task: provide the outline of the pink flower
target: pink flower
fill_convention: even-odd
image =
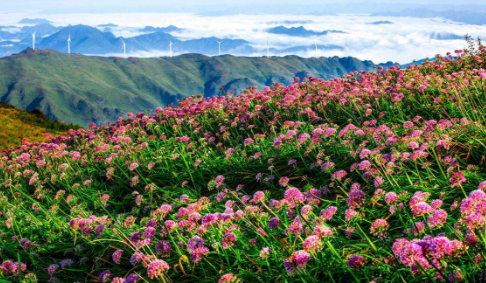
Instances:
[[[152,279],[156,278],[160,278],[170,267],[169,266],[165,261],[161,260],[155,260],[150,263],[147,269],[148,276]]]
[[[463,173],[464,172],[459,171],[458,172],[454,172],[449,179],[452,189],[453,188],[460,185],[466,181],[466,179]]]
[[[119,249],[115,251],[112,255],[112,259],[115,264],[120,264],[121,259],[123,252],[123,250]]]
[[[285,177],[281,177],[279,181],[279,185],[283,187],[287,187],[288,181],[289,183],[289,178],[284,176]]]
[[[378,219],[373,222],[371,227],[370,230],[372,235],[383,237],[388,227],[388,222],[384,219]]]
[[[349,193],[347,201],[348,206],[353,209],[355,209],[361,207],[364,203],[366,199],[366,196],[364,192],[360,190],[356,190]]]
[[[390,192],[385,195],[385,201],[388,205],[395,202],[397,200],[397,196],[394,192]]]
[[[133,171],[139,167],[138,163],[135,162],[131,164],[129,168],[131,172],[132,171]]]
[[[265,199],[265,195],[264,192],[260,191],[256,191],[258,192],[255,192],[253,198],[252,203],[259,203]]]
[[[307,263],[310,259],[310,255],[306,251],[302,250],[298,251],[294,251],[292,254],[292,261],[297,269],[305,269]]]
[[[321,250],[322,248],[322,243],[319,237],[315,235],[311,235],[305,239],[303,244],[304,250],[309,251],[314,251]]]
[[[231,273],[228,273],[224,275],[218,280],[218,283],[227,283],[236,282],[238,281],[237,276]]]

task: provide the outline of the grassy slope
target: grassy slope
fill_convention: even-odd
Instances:
[[[19,108],[30,110],[38,107],[49,117],[63,122],[84,125],[94,122],[99,124],[115,120],[119,117],[128,113],[149,110],[176,102],[182,98],[200,93],[206,96],[218,95],[220,87],[240,93],[249,84],[258,86],[260,89],[273,82],[290,83],[295,76],[335,77],[356,70],[372,70],[374,64],[369,61],[362,61],[352,58],[329,58],[307,59],[294,56],[267,58],[256,58],[225,56],[213,57],[191,54],[168,58],[123,59],[61,54],[53,51],[37,51],[27,50],[20,54],[0,59],[0,101],[9,103]]]
[[[176,108],[167,107],[150,118],[142,114],[109,127],[82,129],[41,148],[27,145],[4,153],[0,161],[0,229],[1,267],[8,267],[11,260],[26,263],[25,281],[62,282],[113,282],[96,277],[109,271],[114,282],[121,282],[131,273],[142,278],[139,282],[217,282],[223,274],[232,273],[242,281],[224,280],[218,282],[478,282],[484,277],[486,191],[486,103],[486,50],[483,46],[479,52],[470,50],[459,58],[448,57],[405,69],[393,68],[375,73],[354,74],[328,81],[315,79],[275,86],[262,92],[246,91],[242,95],[206,99],[188,98]],[[19,277],[11,267],[1,280],[12,281]],[[158,263],[166,263],[167,271],[153,272]],[[72,259],[72,265],[59,267],[65,260]],[[143,257],[143,262],[134,262],[132,257]],[[121,253],[120,262],[114,255]]]
[[[30,142],[43,142],[48,140],[47,133],[56,136],[65,134],[69,128],[75,127],[71,125],[65,125],[45,118],[39,113],[25,111],[17,109],[7,104],[0,103],[0,148],[7,148],[21,145],[23,139]]]

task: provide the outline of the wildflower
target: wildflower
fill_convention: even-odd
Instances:
[[[155,260],[150,263],[147,269],[148,276],[152,279],[156,278],[160,278],[170,267],[169,266],[165,261],[161,260]]]
[[[48,274],[52,277],[54,273],[59,267],[59,265],[57,264],[53,264],[49,266],[47,272],[48,270]]]
[[[434,212],[432,216],[428,217],[427,220],[428,225],[432,228],[440,227],[444,225],[447,220],[447,216],[448,216],[447,212],[444,210],[438,210]]]
[[[285,194],[284,198],[291,203],[298,202],[304,202],[305,200],[305,195],[299,190],[295,188],[288,188],[285,193]]]
[[[341,181],[347,174],[347,172],[343,170],[340,170],[332,174],[332,178],[333,182],[335,180]]]
[[[139,167],[139,164],[135,162],[133,163],[129,166],[130,171],[133,171]]]
[[[130,260],[131,264],[135,266],[138,263],[143,259],[144,255],[141,253],[135,253],[131,256]]]
[[[288,257],[287,259],[285,259],[283,264],[286,271],[289,276],[293,276],[295,274],[295,270],[291,261]]]
[[[64,259],[62,260],[61,260],[59,264],[61,269],[64,269],[71,266],[73,264],[73,260],[69,259]]]
[[[424,202],[419,202],[412,207],[412,214],[415,216],[420,216],[425,215],[431,213],[433,209],[432,208],[430,205]]]
[[[123,250],[119,249],[115,251],[112,255],[112,259],[115,264],[120,264],[120,262],[123,252]]]
[[[372,235],[383,237],[388,227],[388,222],[384,219],[376,219],[372,224],[370,230]]]
[[[366,199],[366,196],[364,192],[359,190],[355,190],[357,191],[352,191],[348,196],[347,203],[349,207],[355,209],[361,207],[364,203]]]
[[[332,228],[327,227],[327,226],[323,224],[315,227],[313,231],[313,234],[319,237],[328,237],[332,236],[334,232]]]
[[[272,230],[273,230],[277,229],[280,225],[281,223],[279,219],[275,217],[271,219],[270,219],[268,223],[268,227]]]
[[[392,202],[393,203],[397,200],[397,196],[394,192],[390,192],[385,195],[385,201],[389,206]]]
[[[364,266],[364,257],[360,255],[352,255],[348,260],[347,265],[351,268],[355,269],[359,269],[362,266]]]
[[[337,211],[337,207],[333,206],[331,206],[327,208],[324,212],[324,216],[327,221],[330,221],[333,217]]]
[[[234,244],[237,240],[236,235],[233,233],[229,232],[224,235],[222,241],[222,245],[223,249],[227,249],[233,246]]]
[[[359,213],[352,209],[347,209],[345,212],[345,219],[346,221],[350,221],[356,217],[360,216],[359,215]]]
[[[279,181],[279,185],[283,187],[287,187],[288,181],[289,183],[289,178],[287,177],[281,177]]]
[[[100,282],[105,283],[110,281],[112,276],[111,271],[107,270],[103,271],[98,275],[98,277]]]
[[[267,259],[272,251],[270,247],[264,247],[260,252],[259,257],[263,260]]]
[[[463,173],[464,172],[459,171],[458,172],[454,172],[449,179],[449,183],[450,183],[452,188],[453,188],[460,185],[466,181],[466,179]]]
[[[265,199],[265,194],[261,191],[257,191],[256,193],[255,191],[252,202],[255,203],[259,203]]]
[[[479,190],[484,190],[482,191],[486,190],[486,181],[484,181],[480,183],[478,187]]]
[[[125,280],[124,283],[133,283],[137,282],[139,278],[137,274],[132,273],[128,275]]]
[[[294,251],[292,254],[292,261],[297,269],[305,269],[307,263],[310,259],[310,254],[305,251],[302,250],[298,251]]]
[[[297,216],[296,218],[289,226],[287,231],[291,234],[296,235],[302,234],[301,233],[303,232],[303,228],[299,218]]]
[[[237,276],[231,273],[228,273],[224,275],[218,280],[218,283],[225,283],[238,282]]]
[[[319,237],[315,235],[311,235],[304,240],[303,246],[305,251],[314,251],[321,250],[322,248],[322,243]]]
[[[163,257],[167,257],[171,254],[172,250],[171,251],[171,246],[170,242],[163,240],[162,240],[158,242],[155,247],[156,252],[162,254]]]
[[[208,248],[204,246],[204,240],[197,236],[192,237],[188,242],[188,246],[190,253],[191,253],[193,262],[197,264],[202,258],[205,255],[209,252]]]

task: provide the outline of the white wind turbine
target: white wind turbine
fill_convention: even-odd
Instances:
[[[269,44],[269,40],[267,36],[267,41],[266,45],[267,51],[267,58],[270,58]]]
[[[318,41],[314,40],[315,50],[315,56],[316,60],[318,56],[317,53],[318,55],[318,49],[317,42]]]
[[[218,44],[218,49],[219,53],[218,53],[220,57],[221,55],[221,43],[225,40],[219,41],[216,40],[216,41]]]
[[[345,39],[345,43],[346,53],[346,57],[350,56],[349,55],[349,50],[348,46],[347,39]]]
[[[124,57],[125,58],[127,58],[126,51],[126,44],[123,40],[122,38],[121,40],[123,45]]]
[[[35,45],[36,35],[36,31],[34,31],[32,35],[32,39],[33,43],[32,42],[33,47],[32,47],[35,51]]]
[[[67,41],[68,45],[68,54],[71,54],[71,36],[70,33]]]
[[[173,56],[173,52],[172,47],[173,44],[171,40],[169,40],[170,44],[169,42],[169,50],[170,48],[169,53],[170,58],[174,57]]]

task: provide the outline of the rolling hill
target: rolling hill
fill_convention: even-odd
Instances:
[[[48,140],[48,136],[52,135],[53,137],[65,134],[70,129],[76,129],[80,127],[72,125],[67,125],[48,119],[40,110],[29,111],[31,112],[17,109],[11,105],[0,102],[0,149],[5,149],[13,146],[17,146],[21,145],[22,141],[35,142],[43,142]]]
[[[370,61],[361,61],[355,58],[302,58],[295,56],[265,58],[224,56],[212,57],[196,54],[187,54],[171,58],[129,58],[129,59],[86,56],[74,54],[69,55],[49,50],[36,50],[28,49],[21,53],[0,59],[0,101],[11,104],[21,109],[31,110],[39,107],[48,117],[64,123],[72,123],[85,126],[91,123],[102,124],[108,121],[115,121],[118,117],[131,112],[144,111],[175,103],[185,97],[198,94],[208,97],[219,94],[221,86],[227,91],[232,90],[236,93],[240,93],[250,85],[256,86],[260,89],[273,83],[290,84],[295,77],[311,76],[321,78],[332,78],[357,70],[371,71],[375,65]]]

